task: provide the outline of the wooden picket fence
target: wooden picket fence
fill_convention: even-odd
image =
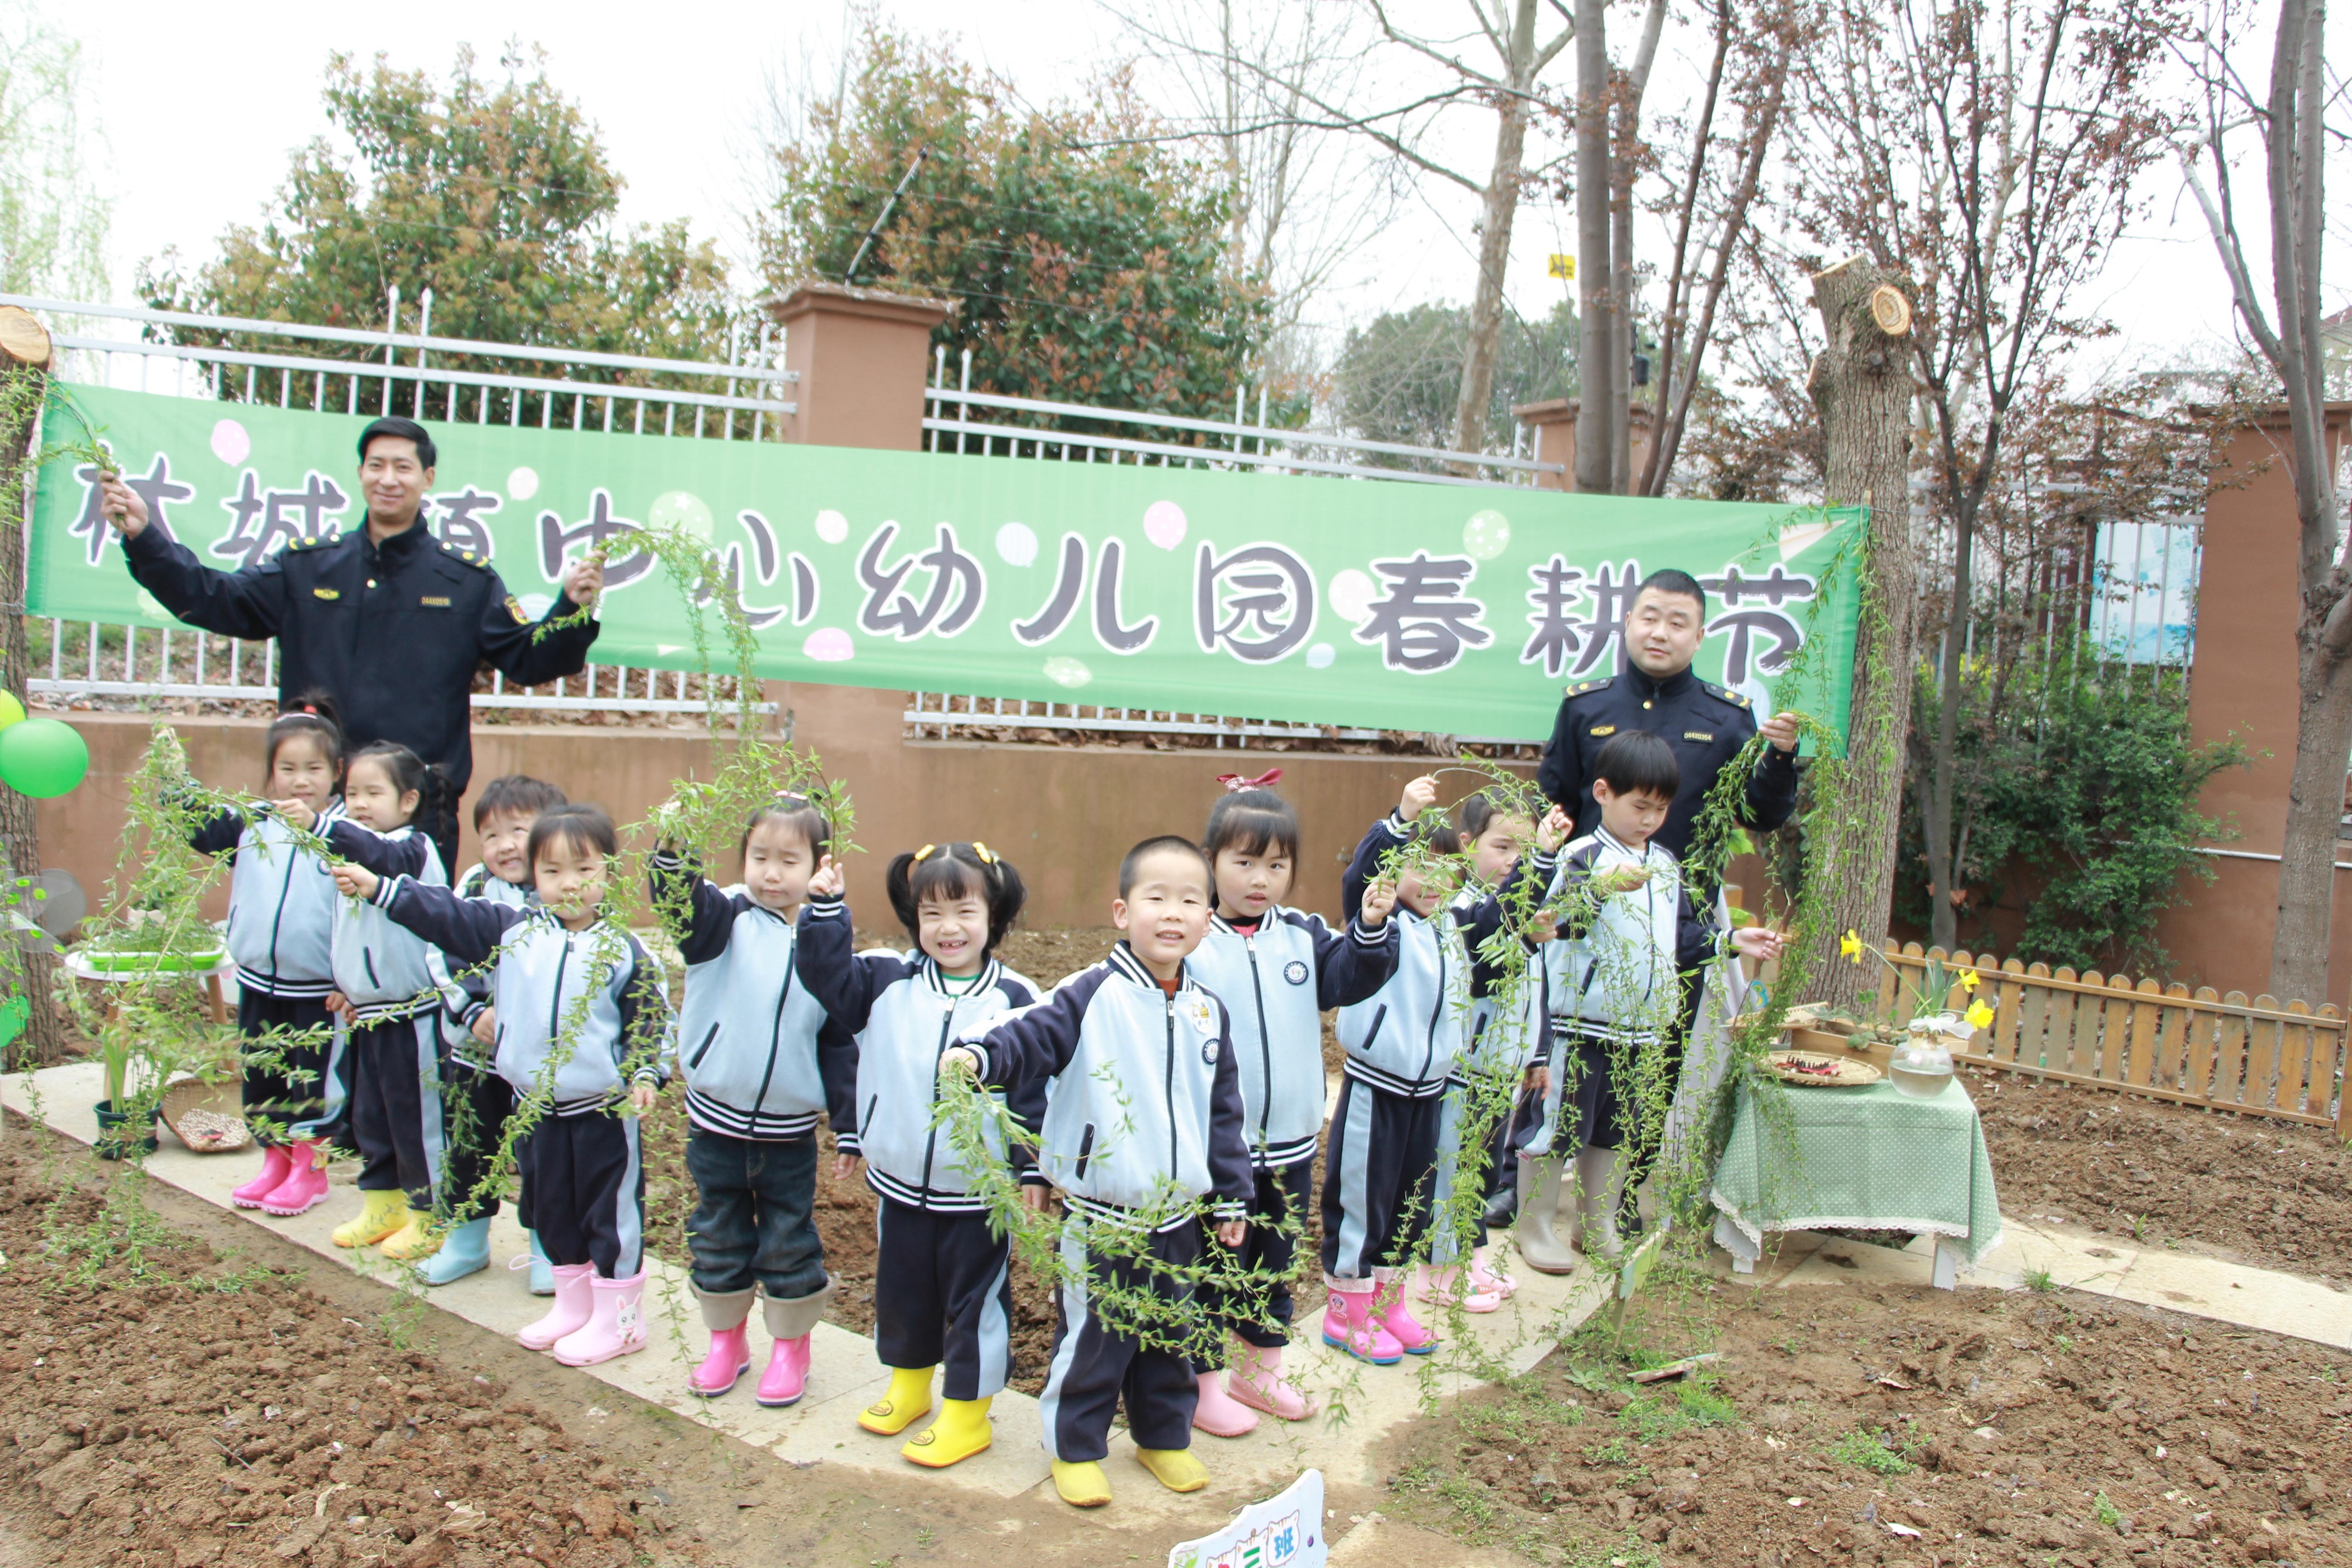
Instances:
[[[1955,984],[1945,1004],[1956,1009],[1980,999],[1996,1010],[1991,1025],[1977,1031],[1963,1061],[2207,1108],[2329,1127],[2352,1139],[2352,1095],[2346,1094],[2347,1021],[2331,1004],[2314,1012],[2305,1003],[2201,988],[2070,969],[1922,947],[1914,941],[1886,953],[1893,964],[1922,973],[1930,958],[1979,973],[1980,984],[1973,994]],[[1898,978],[1885,972],[1878,995],[1881,1016],[1895,1016]]]

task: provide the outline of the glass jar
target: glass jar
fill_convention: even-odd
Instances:
[[[1909,1023],[1905,1040],[1892,1050],[1889,1067],[1889,1079],[1899,1092],[1913,1098],[1928,1099],[1942,1094],[1954,1079],[1955,1065],[1952,1051],[1955,1041],[1965,1042],[1972,1033],[1965,1020],[1951,1013],[1915,1018]]]

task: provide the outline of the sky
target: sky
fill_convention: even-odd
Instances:
[[[92,174],[116,199],[109,264],[115,300],[127,300],[137,263],[173,246],[193,262],[209,257],[225,225],[261,218],[295,149],[325,128],[319,89],[329,52],[388,53],[397,67],[445,68],[460,43],[492,63],[510,37],[544,46],[555,85],[583,105],[628,185],[622,212],[633,222],[683,217],[740,255],[747,145],[772,70],[830,50],[845,22],[842,0],[786,0],[783,5],[709,0],[677,14],[692,26],[612,26],[603,7],[415,0],[390,8],[247,2],[206,8],[135,0],[68,9],[49,0],[49,23],[83,42],[106,145]],[[2225,353],[2233,336],[2224,284],[2200,219],[2167,177],[2152,216],[2127,235],[2103,282],[2104,306],[2121,330],[2098,349],[2092,369]],[[954,36],[964,51],[1039,101],[1070,92],[1122,54],[1119,25],[1096,0],[880,0],[886,17],[910,33]],[[1318,314],[1335,326],[1425,300],[1465,300],[1472,282],[1471,196],[1427,181],[1345,260]],[[1546,277],[1549,254],[1573,248],[1571,214],[1543,204],[1523,207],[1513,247],[1508,293],[1523,315],[1544,315],[1570,285]],[[1651,93],[1654,110],[1677,110],[1696,79],[1690,61],[1666,59]],[[1483,165],[1478,127],[1466,117],[1449,151],[1473,169]],[[1403,0],[1437,15],[1443,0]]]

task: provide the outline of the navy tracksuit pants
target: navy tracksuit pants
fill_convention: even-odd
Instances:
[[[881,1194],[877,1205],[875,1334],[878,1359],[887,1367],[912,1369],[942,1366],[942,1397],[966,1401],[990,1397],[1003,1389],[1009,1371],[1012,1299],[1009,1283],[1009,1237],[992,1234],[986,1212],[922,1209]]]
[[[362,1191],[404,1190],[411,1209],[431,1212],[446,1152],[439,1077],[437,1021],[430,1016],[390,1016],[362,1021],[348,1032],[346,1053],[350,1068],[350,1133],[363,1162],[357,1184]]]
[[[1060,1249],[1066,1279],[1057,1293],[1057,1321],[1053,1356],[1040,1402],[1045,1444],[1052,1458],[1066,1462],[1098,1461],[1106,1457],[1113,1412],[1124,1403],[1130,1434],[1138,1447],[1159,1449],[1187,1448],[1199,1386],[1191,1361],[1181,1350],[1144,1342],[1133,1321],[1109,1322],[1090,1310],[1091,1284],[1102,1279],[1122,1291],[1149,1291],[1160,1297],[1165,1306],[1150,1328],[1154,1342],[1168,1342],[1182,1335],[1192,1287],[1147,1265],[1189,1272],[1200,1260],[1201,1231],[1191,1219],[1139,1237],[1139,1248],[1102,1256],[1089,1255],[1088,1231],[1106,1223],[1072,1211],[1065,1220]]]
[[[344,1033],[320,998],[277,996],[241,985],[238,994],[238,1026],[244,1047],[242,1101],[247,1122],[261,1146],[281,1145],[322,1137],[343,1106],[339,1055],[344,1047]]]
[[[641,1152],[641,1121],[609,1110],[566,1116],[543,1114],[517,1151],[523,1175],[521,1217],[526,1228],[534,1230],[550,1261],[558,1265],[594,1264],[598,1275],[606,1279],[629,1279],[642,1269],[645,1181]]]
[[[443,1066],[444,1123],[447,1136],[443,1197],[449,1214],[460,1221],[494,1216],[500,1207],[495,1162],[517,1101],[512,1088],[495,1073],[445,1056]]]
[[[1244,1342],[1264,1349],[1278,1349],[1288,1344],[1295,1307],[1292,1289],[1298,1242],[1308,1216],[1313,1187],[1312,1159],[1256,1171],[1244,1241],[1232,1257],[1248,1283],[1239,1289],[1213,1283],[1202,1286],[1203,1306]],[[1217,1371],[1227,1363],[1223,1337],[1219,1334],[1213,1346],[1202,1344],[1199,1371]],[[1213,1215],[1202,1219],[1203,1254],[1215,1246]]]
[[[1428,1095],[1406,1096],[1345,1076],[1328,1136],[1323,1207],[1322,1263],[1328,1277],[1347,1279],[1367,1279],[1375,1267],[1404,1267],[1414,1263],[1430,1228],[1440,1122],[1444,1105],[1443,1084],[1431,1085]]]

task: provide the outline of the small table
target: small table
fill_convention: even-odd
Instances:
[[[1763,1233],[1825,1229],[1898,1230],[1937,1237],[1933,1282],[1938,1289],[1954,1289],[1960,1261],[1974,1262],[2000,1240],[2002,1225],[1988,1150],[1976,1108],[1958,1079],[1935,1099],[1912,1099],[1885,1081],[1862,1088],[1785,1087],[1774,1082],[1741,1086],[1732,1131],[1709,1193],[1717,1213],[1714,1238],[1732,1254],[1736,1272],[1751,1272],[1761,1255]]]
[[[223,985],[224,978],[235,973],[236,963],[226,957],[206,969],[135,970],[108,970],[92,966],[79,950],[64,954],[64,966],[74,978],[103,984],[120,984],[138,980],[154,981],[178,979],[202,982],[211,1019],[216,1025],[226,1025],[230,1020]]]

